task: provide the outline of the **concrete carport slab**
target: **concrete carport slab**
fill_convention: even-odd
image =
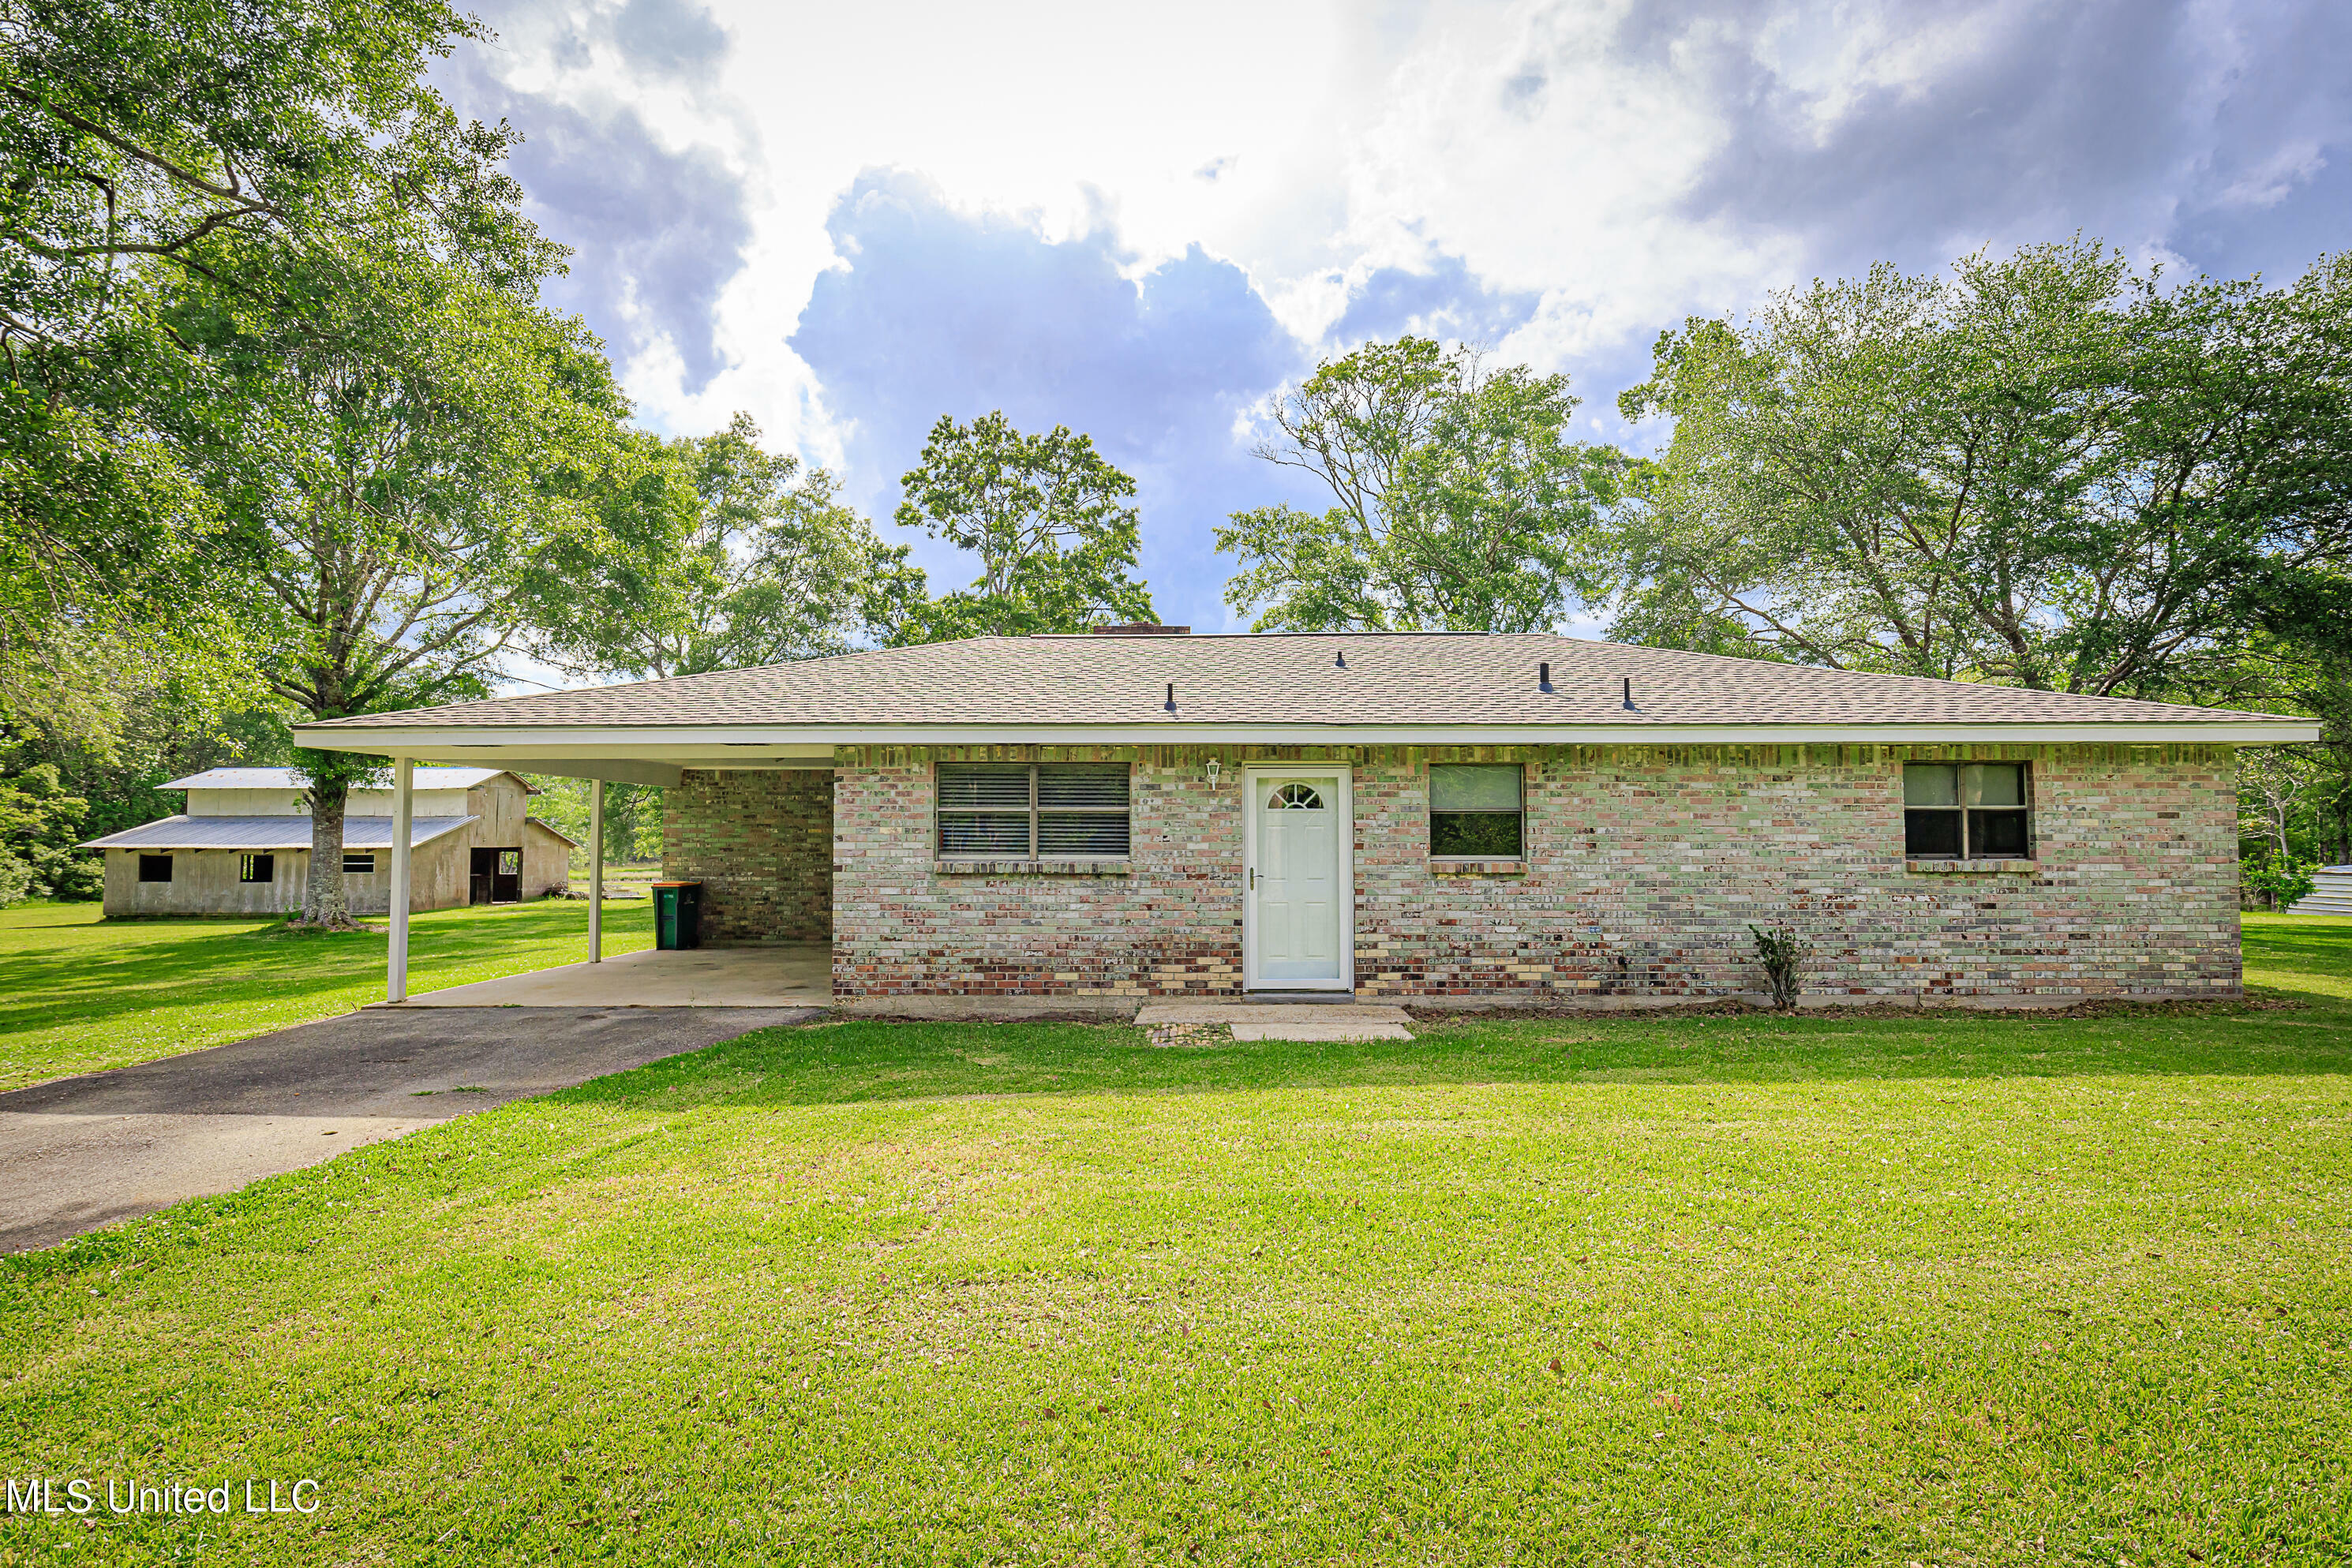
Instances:
[[[194,1197],[232,1191],[259,1178],[316,1164],[342,1150],[712,1044],[757,1029],[823,1017],[818,1009],[709,1008],[372,1009],[110,1072],[68,1078],[0,1095],[0,1254],[38,1248]]]
[[[831,948],[824,944],[778,944],[683,950],[642,950],[593,963],[583,962],[412,995],[403,1002],[374,1004],[387,1009],[534,1007],[672,1008],[825,1006],[832,1000]]]

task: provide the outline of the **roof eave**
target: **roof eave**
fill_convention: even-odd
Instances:
[[[1188,721],[1113,724],[662,725],[431,725],[359,727],[295,727],[296,740],[319,749],[491,762],[503,754],[551,760],[628,756],[678,763],[689,758],[702,765],[820,758],[836,746],[1036,744],[1286,744],[1389,745],[1576,744],[1638,745],[1947,742],[2274,744],[2316,741],[2318,722],[2280,716],[2191,720],[1690,724],[1658,721],[1584,724],[1332,725]]]

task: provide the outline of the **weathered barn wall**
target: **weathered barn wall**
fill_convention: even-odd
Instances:
[[[1242,986],[1242,762],[1342,759],[1354,765],[1356,979],[1362,995],[1663,1001],[1761,989],[1748,925],[1787,922],[1813,945],[1806,978],[1815,998],[1913,999],[2234,994],[2240,987],[2233,755],[2227,747],[1850,747],[1361,748],[849,748],[835,752],[835,985],[840,994],[1106,991],[1133,995],[1232,992]],[[933,860],[931,768],[938,759],[1132,761],[1131,860],[1059,874],[963,872]],[[1903,852],[1902,762],[1970,759],[2032,763],[2036,856],[2032,862],[1907,862]],[[1430,761],[1518,761],[1526,766],[1527,862],[1471,874],[1431,862],[1426,833]],[[1202,765],[1213,753],[1223,769],[1213,789]]]
[[[103,912],[109,917],[142,915],[268,915],[299,909],[310,857],[307,850],[276,852],[272,883],[247,884],[237,881],[240,851],[173,851],[173,880],[167,884],[138,882],[138,851],[108,850],[105,854]],[[455,833],[417,847],[412,853],[412,912],[463,905],[468,892],[464,834]],[[375,850],[376,869],[372,874],[346,873],[344,894],[354,915],[383,915],[390,909],[390,852]]]
[[[474,815],[480,819],[463,831],[428,841],[412,852],[412,910],[419,912],[463,905],[469,898],[470,851],[475,848],[523,848],[522,897],[534,899],[568,889],[570,845],[552,829],[527,818],[530,795],[517,779],[503,776],[468,791],[442,791],[419,795],[416,815]],[[174,877],[171,883],[139,883],[137,851],[105,851],[104,913],[110,916],[145,915],[269,915],[299,908],[310,855],[307,849],[277,852],[272,883],[249,885],[237,882],[238,854],[233,851],[174,851]],[[373,873],[345,874],[345,894],[353,914],[381,915],[390,911],[391,852],[378,846]],[[354,792],[352,816],[391,814],[390,792],[373,796]],[[190,791],[198,794],[260,796],[269,791]],[[287,814],[255,810],[225,814]]]
[[[834,866],[832,773],[823,769],[691,771],[665,792],[663,807],[663,876],[702,883],[702,932],[705,942],[826,941],[832,936]]]
[[[572,844],[546,824],[532,820],[524,825],[523,842],[524,852],[522,893],[525,899],[535,899],[569,891]]]
[[[263,884],[239,882],[240,851],[172,851],[173,881],[145,884],[138,881],[140,851],[105,850],[105,866],[102,910],[108,917],[150,915],[271,915],[299,905],[308,852],[275,852],[273,880]]]

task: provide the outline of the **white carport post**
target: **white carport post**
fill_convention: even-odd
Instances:
[[[394,764],[394,802],[391,851],[390,930],[387,986],[387,1001],[397,1003],[406,1000],[411,891],[411,843],[414,811],[413,789],[414,759],[401,757]]]
[[[604,781],[600,779],[591,781],[590,804],[590,909],[588,915],[590,963],[601,963],[601,920],[604,892]]]

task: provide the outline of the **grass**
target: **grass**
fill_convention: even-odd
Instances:
[[[320,1484],[315,1517],[0,1519],[0,1563],[2321,1563],[2352,1554],[2352,921],[2249,918],[2249,960],[2278,1006],[2141,1009],[2085,1018],[1572,1018],[1438,1026],[1413,1041],[1152,1050],[1125,1028],[845,1024],[770,1031],[458,1122],[0,1265],[0,1453],[11,1474]]]
[[[96,904],[28,904],[0,911],[0,1090],[168,1056],[350,1010],[383,998],[386,939],[381,929],[352,936],[292,931],[278,919],[175,919],[103,921]],[[586,956],[586,902],[549,902],[428,912],[411,917],[411,990],[420,992],[579,960]],[[644,902],[607,903],[604,940],[608,955],[652,946],[651,905]]]

